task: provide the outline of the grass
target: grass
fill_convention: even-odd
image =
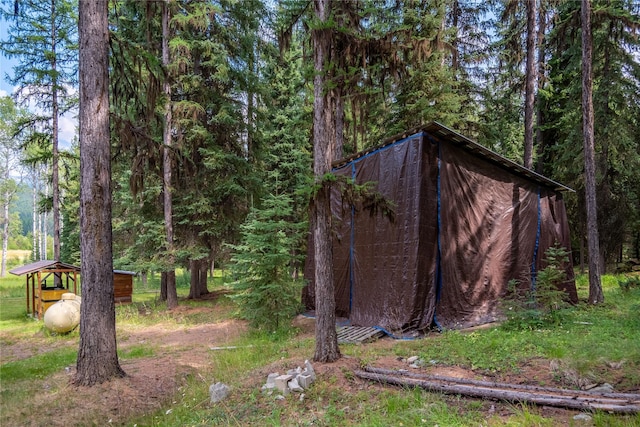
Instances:
[[[306,391],[303,401],[292,395],[282,402],[264,393],[254,384],[273,370],[286,371],[288,360],[310,357],[314,346],[313,339],[299,335],[292,329],[276,334],[249,332],[226,344],[238,348],[211,352],[207,366],[185,376],[178,393],[162,408],[126,421],[126,425],[151,426],[213,425],[418,426],[422,425],[459,426],[473,425],[500,426],[554,426],[558,420],[543,415],[536,406],[502,404],[431,393],[418,389],[385,388],[374,386],[360,386],[350,371],[337,369]],[[559,324],[542,329],[518,330],[497,327],[470,332],[450,331],[422,340],[394,342],[387,346],[357,345],[341,345],[342,354],[358,361],[360,365],[373,364],[381,357],[406,357],[418,354],[422,360],[436,365],[467,368],[489,376],[516,375],[532,360],[553,359],[595,382],[608,382],[627,389],[638,389],[640,381],[640,288],[622,289],[614,276],[605,276],[602,284],[606,302],[599,306],[579,305],[563,312]],[[2,361],[0,372],[3,413],[0,419],[28,419],[28,410],[20,409],[26,399],[45,385],[63,388],[64,384],[47,381],[50,375],[74,364],[77,350],[77,335],[57,336],[47,334],[39,323],[25,316],[24,300],[19,296],[0,299],[0,343],[8,345],[19,341],[52,349],[20,360]],[[134,284],[134,304],[116,307],[116,320],[120,331],[155,325],[160,322],[181,327],[227,320],[235,312],[234,302],[225,295],[217,297],[215,314],[196,310],[202,302],[180,301],[196,309],[177,314],[167,312],[163,303],[159,301],[151,279],[146,288]],[[640,416],[619,416],[596,412],[593,416],[593,426],[640,426]],[[160,355],[160,348],[139,344],[118,352],[122,360],[153,358]],[[209,404],[208,386],[220,380],[233,388],[228,399],[216,405]],[[10,293],[23,285],[11,279],[0,279],[0,290]],[[580,298],[585,301],[588,287],[583,276],[578,278]],[[622,363],[618,370],[608,367],[610,363]],[[185,296],[188,288],[178,287],[179,294]],[[489,408],[500,405],[501,410],[494,413]],[[220,289],[221,277],[213,283]],[[344,388],[345,381],[353,386]]]

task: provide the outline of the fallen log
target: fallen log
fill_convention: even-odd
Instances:
[[[595,396],[565,396],[561,394],[539,393],[509,389],[447,382],[412,378],[399,375],[394,375],[375,373],[358,370],[354,372],[357,377],[373,381],[404,387],[419,387],[428,391],[507,401],[514,402],[528,402],[540,405],[560,407],[585,411],[599,410],[618,413],[626,413],[630,414],[640,412],[640,401],[631,403],[624,399],[600,399]]]
[[[459,384],[465,384],[505,389],[525,390],[535,392],[546,392],[562,394],[567,397],[571,395],[587,395],[599,397],[619,399],[626,399],[631,403],[636,401],[640,403],[640,394],[626,393],[616,393],[608,392],[604,393],[595,391],[585,390],[576,390],[537,386],[522,384],[515,384],[451,377],[427,374],[423,374],[407,370],[392,370],[367,366],[363,369],[368,372],[386,375],[395,375],[404,376],[417,379],[441,381]]]

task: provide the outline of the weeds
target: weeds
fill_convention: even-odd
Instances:
[[[623,292],[627,292],[632,289],[640,289],[640,276],[628,276],[618,282],[621,289]]]
[[[562,320],[563,310],[568,307],[566,300],[566,294],[560,287],[566,279],[566,272],[563,267],[568,261],[568,252],[557,244],[547,249],[545,253],[547,266],[540,271],[530,287],[524,288],[517,280],[513,279],[508,282],[508,292],[501,304],[507,320],[502,326],[507,329],[527,329],[531,330],[559,324]]]

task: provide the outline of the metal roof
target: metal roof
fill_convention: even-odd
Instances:
[[[434,136],[442,140],[456,145],[471,153],[515,174],[526,178],[539,184],[553,189],[557,191],[563,191],[574,192],[574,190],[564,185],[550,179],[510,160],[458,133],[437,122],[431,122],[430,124],[424,125],[385,140],[382,144],[340,160],[334,162],[334,167],[339,167],[389,145],[417,134],[424,133]]]
[[[137,273],[132,271],[120,270],[113,270],[114,275],[115,274],[119,274],[135,276],[137,275]]]
[[[46,260],[42,260],[33,263],[17,267],[9,271],[11,273],[18,276],[44,270],[59,269],[68,269],[68,270],[80,272],[81,268],[73,265],[58,261]],[[116,274],[122,274],[136,276],[136,272],[121,270],[112,270]]]
[[[42,260],[33,263],[17,267],[9,271],[12,274],[20,276],[21,275],[33,273],[38,271],[56,269],[66,269],[80,272],[80,267],[69,264],[63,262],[50,260]]]

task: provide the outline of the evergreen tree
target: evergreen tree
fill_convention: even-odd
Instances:
[[[18,65],[14,67],[10,81],[19,87],[17,96],[35,101],[36,106],[44,111],[44,115],[33,115],[25,123],[41,123],[42,132],[29,134],[31,140],[26,143],[36,143],[47,148],[51,154],[50,159],[52,178],[52,205],[54,229],[54,259],[60,260],[60,204],[59,181],[59,127],[58,123],[60,115],[74,107],[76,99],[67,92],[75,84],[77,63],[76,40],[77,29],[76,4],[69,0],[54,0],[45,2],[33,0],[15,3],[15,7],[9,10],[1,8],[0,13],[7,20],[13,22],[9,32],[9,39],[0,43],[0,48],[7,57],[20,59]]]
[[[638,96],[640,85],[640,65],[633,55],[639,48],[638,39],[631,35],[640,28],[639,9],[630,2],[619,1],[611,3],[593,2],[592,21],[593,55],[593,101],[595,168],[598,226],[600,238],[600,264],[603,269],[618,258],[625,241],[630,241],[637,212],[638,153],[636,136],[639,131],[636,117],[640,100]],[[577,191],[578,197],[567,201],[574,236],[579,239],[573,246],[582,249],[586,231],[586,210],[584,168],[574,159],[582,159],[583,135],[581,113],[575,106],[581,103],[581,54],[580,9],[577,3],[565,2],[558,8],[559,19],[550,36],[553,55],[550,61],[550,87],[544,94],[547,113],[543,135],[544,139],[546,166],[542,172],[573,187]]]
[[[330,20],[337,2],[330,0],[315,0],[314,7],[316,21],[312,32],[314,67],[313,153],[314,184],[318,187],[312,204],[310,221],[314,244],[316,320],[316,347],[313,360],[321,362],[333,362],[341,357],[337,341],[334,285],[332,264],[330,187],[326,175],[330,173],[335,147],[335,117],[333,107],[333,96],[330,89],[331,81],[325,74],[331,67],[331,54],[334,44],[333,34]]]
[[[232,269],[234,280],[230,285],[237,293],[233,296],[239,303],[241,316],[249,321],[252,327],[274,331],[285,326],[285,322],[298,312],[301,283],[293,279],[291,267],[301,260],[301,255],[292,255],[307,224],[292,222],[293,210],[293,202],[291,197],[285,193],[267,195],[261,202],[261,207],[252,209],[246,221],[241,227],[242,240],[240,244],[231,246],[235,252],[232,258]]]
[[[80,187],[79,148],[77,144],[74,144],[69,151],[65,151],[61,157],[61,173],[62,177],[61,186],[61,194],[63,202],[61,205],[62,221],[63,219],[61,234],[61,259],[68,263],[75,265],[81,265],[80,250],[80,224],[79,211],[80,207],[79,203]]]
[[[12,222],[12,217],[10,214],[10,209],[20,185],[23,176],[21,162],[23,154],[20,144],[20,140],[14,137],[15,127],[16,121],[20,120],[20,114],[25,114],[16,108],[11,98],[5,96],[0,98],[0,207],[2,210],[2,255],[0,273],[0,277],[5,277],[6,271],[7,253]]]

